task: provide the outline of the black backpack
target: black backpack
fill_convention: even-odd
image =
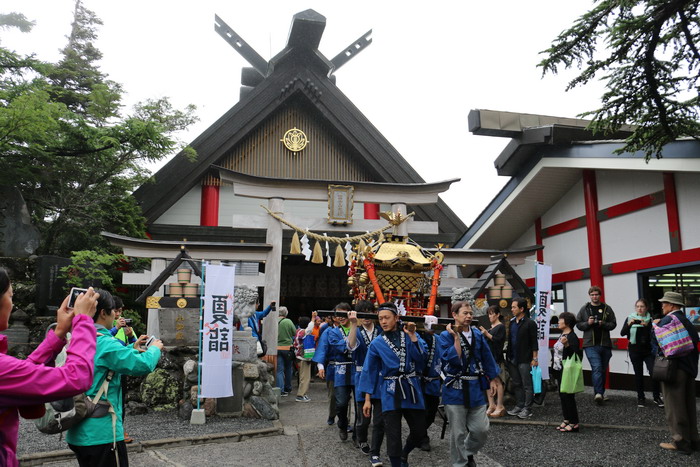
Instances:
[[[40,431],[47,434],[55,434],[64,432],[80,423],[83,419],[102,417],[114,412],[110,403],[106,398],[109,385],[115,371],[109,370],[98,392],[94,398],[90,398],[85,392],[69,398],[51,402],[45,404],[46,412],[44,416],[33,421]],[[101,399],[104,394],[104,400]]]

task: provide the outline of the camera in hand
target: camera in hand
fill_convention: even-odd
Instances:
[[[131,319],[125,318],[124,320],[126,325],[131,326],[133,322],[133,320]]]
[[[82,293],[87,293],[88,289],[84,288],[81,288],[73,287],[70,292],[67,308],[72,309],[75,307],[75,303],[78,296]]]
[[[151,335],[145,343],[144,346],[146,349],[156,340],[155,336]]]

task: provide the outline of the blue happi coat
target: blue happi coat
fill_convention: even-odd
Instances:
[[[347,336],[342,327],[334,327],[324,331],[322,337],[326,336],[327,344],[322,357],[328,361],[329,368],[333,366],[333,379],[335,387],[346,386],[354,386],[354,365],[350,351],[347,347]],[[315,354],[313,361],[318,361]],[[327,380],[331,376],[327,374]],[[317,348],[316,353],[320,352]]]
[[[421,383],[420,374],[423,370],[426,358],[426,349],[425,342],[419,337],[416,343],[411,342],[410,337],[400,329],[392,333],[399,333],[405,344],[406,356],[404,373],[400,373],[400,358],[385,340],[391,337],[392,332],[385,334],[373,340],[369,348],[364,362],[358,390],[367,393],[375,390],[375,386],[379,386],[383,412],[401,409],[425,409]]]
[[[439,335],[440,357],[445,381],[442,390],[442,402],[446,405],[464,405],[464,399],[463,384],[469,384],[469,407],[477,407],[487,403],[485,393],[478,378],[467,381],[460,379],[460,376],[478,376],[481,370],[489,380],[498,376],[499,369],[483,334],[477,329],[472,326],[472,343],[469,362],[467,362],[464,354],[458,356],[454,344],[454,338],[448,331],[444,331]]]
[[[440,378],[441,362],[441,351],[439,347],[439,335],[431,334],[427,332],[421,335],[426,344],[426,349],[427,353],[426,360],[426,365],[422,373],[423,390],[425,395],[437,396],[441,395],[442,382]]]
[[[325,379],[328,381],[334,381],[335,370],[334,366],[329,364],[331,353],[328,341],[328,331],[333,328],[327,326],[324,332],[322,332],[317,343],[315,353],[312,361],[323,364],[325,368]]]
[[[359,390],[360,379],[363,369],[364,362],[366,357],[369,346],[365,343],[365,336],[366,332],[362,326],[359,326],[356,330],[356,347],[352,351],[353,360],[355,365],[355,388],[356,386],[355,397],[356,401],[360,402],[364,401],[365,393]],[[367,335],[371,343],[375,339],[382,334],[381,328],[375,324],[373,331],[373,333]],[[377,383],[374,390],[370,394],[373,399],[380,398],[379,391],[379,385],[380,379],[377,379]]]

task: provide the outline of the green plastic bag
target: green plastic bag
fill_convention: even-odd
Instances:
[[[575,354],[563,361],[562,375],[561,379],[560,390],[561,393],[567,393],[573,394],[585,391],[584,390],[584,385],[581,359],[579,358],[577,354]]]

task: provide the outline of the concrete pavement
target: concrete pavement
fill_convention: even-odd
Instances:
[[[295,392],[280,401],[281,417],[275,426],[283,433],[275,435],[274,429],[269,429],[265,436],[247,437],[222,435],[218,438],[209,435],[209,443],[203,445],[204,437],[174,439],[169,442],[153,443],[141,443],[142,452],[136,452],[137,446],[130,448],[129,462],[132,467],[161,466],[184,467],[195,466],[205,463],[211,466],[309,467],[322,466],[370,466],[369,457],[354,447],[351,441],[340,441],[337,426],[327,426],[327,405],[325,384],[319,381],[311,384],[309,395],[313,399],[309,403],[295,402]],[[449,464],[449,441],[440,439],[440,418],[429,430],[433,448],[431,452],[415,450],[410,457],[410,466],[440,466]],[[44,458],[47,462],[32,465],[48,465],[56,467],[65,467],[78,465],[74,460],[52,462],[50,458]],[[501,465],[480,454],[477,460],[480,466],[496,467]],[[383,460],[388,467],[389,462],[383,445]]]

